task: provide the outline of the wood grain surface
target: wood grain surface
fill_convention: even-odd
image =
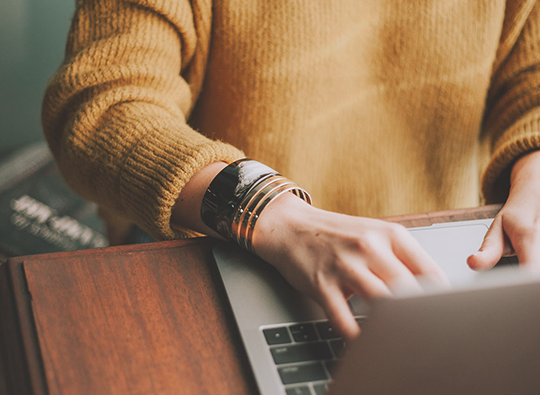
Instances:
[[[233,329],[232,315],[226,316],[227,308],[223,291],[216,287],[216,281],[207,264],[213,261],[210,250],[210,240],[194,240],[175,244],[149,245],[145,247],[109,249],[100,253],[74,254],[68,259],[30,259],[24,261],[24,269],[32,299],[33,314],[41,348],[49,394],[100,394],[241,394],[256,393],[256,388],[238,337]]]
[[[211,253],[212,240],[208,238],[195,239],[13,258],[0,266],[0,291],[2,312],[0,354],[11,359],[0,363],[4,378],[0,374],[0,391],[9,395],[99,395],[254,394],[258,392]],[[439,222],[494,217],[501,206],[487,206],[480,208],[384,218],[408,226],[424,226]]]
[[[494,218],[501,209],[502,205],[498,204],[488,205],[475,208],[454,210],[449,210],[419,214],[394,216],[381,219],[393,222],[397,222],[407,227],[415,227],[428,226],[436,223],[460,221],[479,219],[485,219]]]

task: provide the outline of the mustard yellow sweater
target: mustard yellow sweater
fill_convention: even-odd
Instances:
[[[472,206],[482,203],[481,189],[487,202],[504,199],[508,186],[508,172],[517,157],[540,146],[540,5],[534,0],[418,0],[298,0],[292,1],[270,0],[79,0],[69,35],[65,60],[51,81],[44,98],[43,123],[46,136],[65,179],[81,195],[135,223],[160,238],[182,237],[186,232],[170,225],[171,210],[185,182],[206,164],[248,156],[269,165],[307,189],[312,195],[316,206],[333,211],[372,217]]]

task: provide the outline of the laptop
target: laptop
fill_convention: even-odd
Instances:
[[[482,279],[485,275],[468,269],[465,258],[478,250],[493,219],[483,219],[448,223],[409,229],[412,234],[445,271],[453,286],[450,291],[396,298],[369,305],[356,296],[350,298],[349,305],[363,332],[356,344],[346,344],[330,326],[321,308],[311,299],[301,294],[288,284],[271,265],[229,243],[219,243],[214,248],[213,253],[257,383],[262,395],[323,395],[330,389],[339,395],[356,393],[369,394],[412,394],[445,393],[438,386],[461,382],[458,393],[470,383],[472,373],[464,375],[461,381],[451,372],[454,366],[465,366],[481,345],[486,348],[485,342],[471,342],[483,338],[477,333],[468,340],[462,338],[468,334],[458,330],[462,322],[452,317],[457,307],[469,318],[463,328],[471,329],[488,324],[479,319],[478,311],[485,309],[493,320],[489,339],[500,347],[494,349],[512,354],[505,343],[515,326],[503,316],[508,313],[503,296],[498,297],[498,288],[505,287],[505,280],[489,288]],[[496,373],[507,368],[503,362],[517,358],[531,360],[520,351],[520,355],[489,355],[492,361],[498,361]],[[534,367],[540,373],[538,342],[528,331],[527,336],[519,337],[522,341],[531,340],[535,346]],[[469,346],[470,351],[447,360],[443,355]],[[502,263],[516,273],[517,262],[516,258],[506,258]],[[464,342],[459,349],[453,343],[454,328]],[[539,314],[533,312],[535,333],[540,334]],[[448,323],[448,330],[436,333],[436,323]],[[410,391],[403,386],[410,379],[411,383],[425,382],[425,387],[411,385]],[[534,308],[528,293],[523,293],[529,310]],[[395,339],[401,339],[403,346],[394,350],[389,344],[401,343]],[[478,303],[468,303],[467,298],[473,296]],[[447,304],[451,304],[454,309],[446,312]],[[485,369],[476,369],[476,373],[486,373]],[[509,392],[475,392],[477,393],[509,393]],[[424,330],[411,333],[412,328]],[[530,293],[534,293],[537,287],[532,286]],[[433,347],[430,343],[437,343],[440,347]],[[416,349],[418,342],[424,346]],[[497,375],[501,380],[507,376]]]

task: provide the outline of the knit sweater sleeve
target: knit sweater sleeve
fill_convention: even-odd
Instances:
[[[529,1],[508,1],[505,20],[502,31],[501,41],[494,68],[492,83],[487,100],[483,134],[485,143],[491,151],[491,159],[483,175],[483,193],[487,203],[504,201],[508,193],[511,167],[519,157],[534,150],[540,149],[540,3],[535,0]]]
[[[189,231],[170,226],[171,212],[182,188],[199,169],[215,161],[230,162],[243,156],[242,152],[222,142],[209,140],[185,124],[201,85],[207,56],[211,15],[209,1],[124,0],[79,0],[69,34],[64,62],[50,82],[45,94],[42,111],[42,118],[45,135],[63,176],[73,189],[81,195],[135,223],[159,239],[176,238],[190,235]]]

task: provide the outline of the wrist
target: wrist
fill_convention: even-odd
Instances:
[[[284,241],[289,240],[294,236],[309,230],[313,230],[313,221],[309,220],[312,216],[314,211],[321,211],[291,193],[287,193],[273,200],[263,212],[259,218],[253,234],[253,247],[255,252],[264,259],[268,257],[270,251],[274,251],[283,247]]]
[[[540,150],[535,150],[524,155],[519,158],[515,163],[512,169],[512,177],[513,179],[516,175],[522,168],[530,166],[532,168],[540,162]],[[534,168],[538,170],[540,168],[536,167]]]
[[[510,181],[511,191],[521,185],[526,185],[528,189],[532,187],[531,183],[540,180],[540,149],[527,154],[517,160],[512,168]]]
[[[206,166],[193,175],[183,188],[173,208],[171,216],[171,223],[200,232],[207,235],[220,238],[219,234],[204,224],[200,217],[201,203],[208,187],[212,181],[227,165],[225,162],[215,162]]]
[[[269,204],[281,196],[290,192],[311,204],[311,198],[308,193],[293,182],[284,177],[272,169],[254,160],[245,158],[234,162],[225,168],[213,179],[203,197],[201,207],[201,219],[209,227],[226,239],[234,242],[246,250],[254,252],[253,241],[253,235],[260,216],[267,208]]]

